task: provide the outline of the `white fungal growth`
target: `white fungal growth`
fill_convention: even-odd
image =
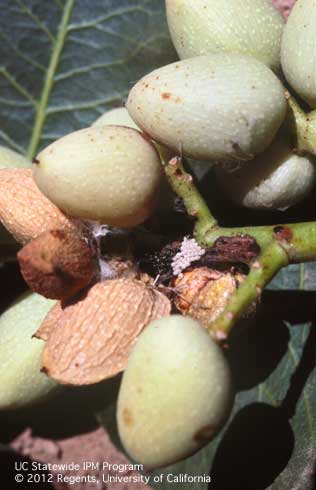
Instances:
[[[99,265],[100,273],[100,280],[103,281],[107,279],[114,279],[117,275],[115,271],[108,263],[106,259],[103,255],[101,251],[101,242],[102,238],[106,236],[107,234],[111,233],[111,229],[108,225],[102,224],[96,221],[90,220],[86,220],[85,222],[93,238],[93,243]]]
[[[183,270],[190,266],[192,262],[199,260],[204,254],[205,250],[199,246],[195,239],[190,239],[186,237],[182,241],[180,250],[174,257],[171,264],[174,275],[177,276],[181,274]]]

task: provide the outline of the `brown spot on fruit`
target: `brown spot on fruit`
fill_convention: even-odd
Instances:
[[[172,94],[169,92],[163,92],[161,95],[162,99],[168,100],[169,99],[170,99]]]
[[[199,444],[203,444],[208,441],[212,439],[213,435],[214,435],[215,429],[213,426],[209,425],[202,427],[201,429],[194,434],[193,439]]]
[[[123,421],[126,426],[130,427],[132,426],[134,422],[133,417],[131,412],[128,408],[124,408],[122,414]]]

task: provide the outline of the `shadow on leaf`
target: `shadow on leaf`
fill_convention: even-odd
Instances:
[[[55,439],[61,439],[89,432],[96,429],[98,425],[94,415],[94,413],[102,410],[107,411],[111,411],[116,402],[120,379],[120,375],[114,378],[98,384],[85,387],[67,387],[60,392],[56,397],[44,403],[13,411],[0,412],[1,438],[1,442],[7,443],[10,441],[26,428],[31,427],[33,436]]]
[[[297,403],[304,389],[305,384],[311,372],[315,368],[316,356],[315,350],[316,336],[316,328],[312,325],[300,362],[291,379],[290,386],[284,399],[279,407],[274,407],[264,403],[253,403],[241,409],[234,417],[224,435],[218,447],[211,470],[212,482],[210,490],[263,490],[269,487],[277,478],[287,465],[293,452],[295,442],[294,434],[289,421],[295,413]],[[315,482],[315,477],[312,472],[306,488],[314,488]]]

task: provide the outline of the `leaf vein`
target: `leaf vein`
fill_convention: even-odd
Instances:
[[[35,122],[28,150],[28,156],[31,160],[35,153],[40,140],[42,130],[46,117],[47,108],[54,82],[55,75],[67,35],[67,26],[74,6],[75,0],[67,0],[63,12],[62,17],[57,36],[56,41],[54,44],[43,88],[36,115]]]

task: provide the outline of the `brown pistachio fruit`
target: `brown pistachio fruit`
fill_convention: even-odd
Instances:
[[[91,246],[88,241],[76,232],[65,230],[53,230],[45,232],[24,246],[18,253],[18,259],[23,277],[32,290],[50,299],[65,299],[75,294],[88,285],[98,274],[99,270],[95,256]]]
[[[35,238],[45,231],[56,229],[80,230],[80,226],[77,221],[68,217],[43,195],[35,184],[32,174],[32,170],[27,168],[11,169],[0,169],[0,220],[5,227],[13,236],[19,242],[24,244]]]

